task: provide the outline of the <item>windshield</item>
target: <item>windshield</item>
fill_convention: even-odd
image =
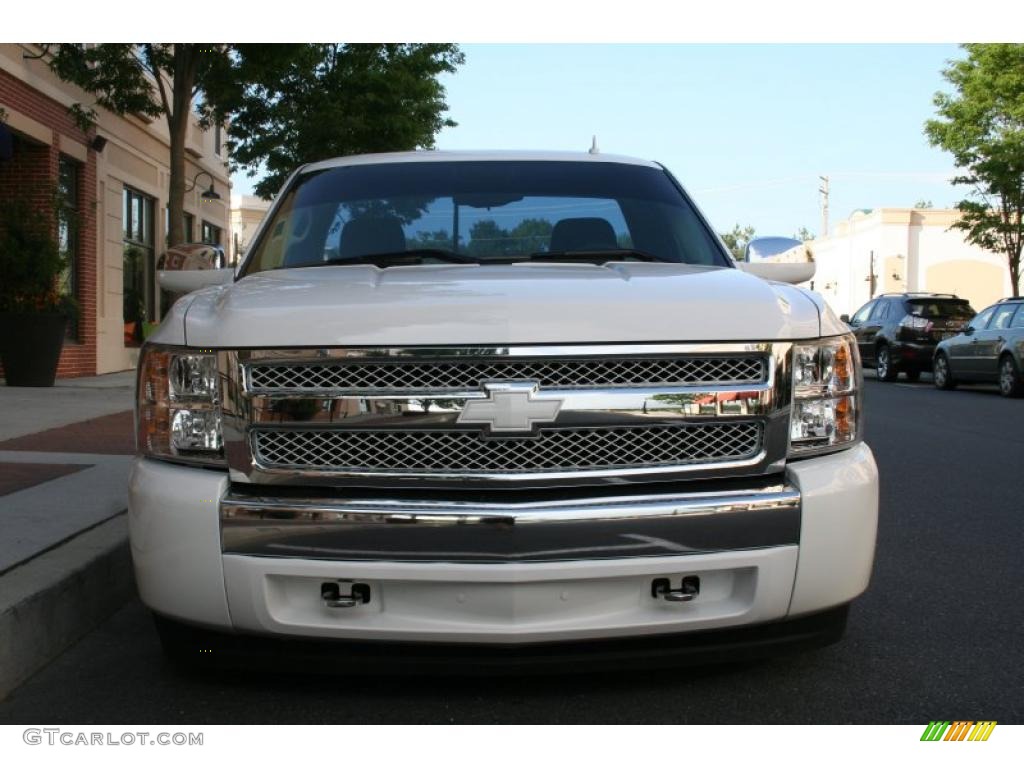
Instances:
[[[925,299],[908,301],[908,311],[911,315],[924,318],[951,318],[968,320],[974,316],[975,312],[968,302],[964,300],[946,300]]]
[[[266,270],[351,263],[403,264],[445,262],[500,263],[527,260],[645,260],[720,266],[730,265],[696,211],[664,171],[650,167],[604,162],[514,161],[433,161],[344,166],[303,175],[289,188],[254,248],[243,274]]]

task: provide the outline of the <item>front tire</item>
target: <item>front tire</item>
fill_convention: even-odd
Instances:
[[[1000,394],[1005,397],[1016,398],[1021,397],[1024,393],[1024,381],[1022,381],[1020,373],[1012,356],[1007,354],[1000,360],[999,373],[999,384]]]
[[[876,361],[876,365],[877,377],[880,381],[891,382],[897,378],[898,374],[893,365],[891,357],[891,353],[888,345],[882,344],[877,348]]]
[[[951,371],[948,360],[945,354],[941,353],[935,357],[933,373],[935,387],[941,390],[951,390],[955,388],[956,384]]]
[[[190,668],[201,663],[206,659],[205,654],[211,653],[210,642],[206,641],[207,635],[203,630],[167,618],[154,612],[153,619],[165,658],[177,667]]]

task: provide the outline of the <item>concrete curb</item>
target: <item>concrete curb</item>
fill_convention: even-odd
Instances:
[[[127,513],[120,514],[0,576],[0,699],[4,698],[15,688],[77,640],[98,625],[133,596],[135,589],[127,538]]]

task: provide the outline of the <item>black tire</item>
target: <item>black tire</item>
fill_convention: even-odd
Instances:
[[[209,633],[195,627],[172,620],[157,614],[153,614],[154,623],[160,640],[161,647],[166,658],[176,666],[187,667],[193,667],[208,660],[208,656],[203,655],[210,653]]]
[[[921,376],[921,371],[916,369],[912,370],[908,370],[904,372],[908,381],[913,382],[918,382]]]
[[[891,358],[891,353],[887,344],[881,344],[877,347],[876,358],[876,371],[878,380],[888,382],[896,380],[898,373],[893,364]]]
[[[935,387],[941,390],[951,390],[955,388],[957,384],[952,374],[947,357],[944,353],[939,353],[935,358],[933,367],[934,383]]]
[[[1000,359],[999,368],[999,384],[1000,394],[1005,397],[1014,398],[1018,398],[1024,395],[1024,384],[1017,365],[1011,354],[1006,354]]]

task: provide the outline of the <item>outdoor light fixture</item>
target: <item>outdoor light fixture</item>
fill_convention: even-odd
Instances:
[[[220,200],[221,196],[215,191],[214,184],[214,180],[211,174],[205,171],[201,171],[193,178],[191,186],[190,186],[185,189],[186,193],[191,192],[195,187],[199,177],[204,175],[210,178],[210,184],[209,188],[201,193],[201,198],[205,200]]]
[[[97,135],[91,140],[90,145],[93,150],[101,154],[109,140],[105,137]]]

